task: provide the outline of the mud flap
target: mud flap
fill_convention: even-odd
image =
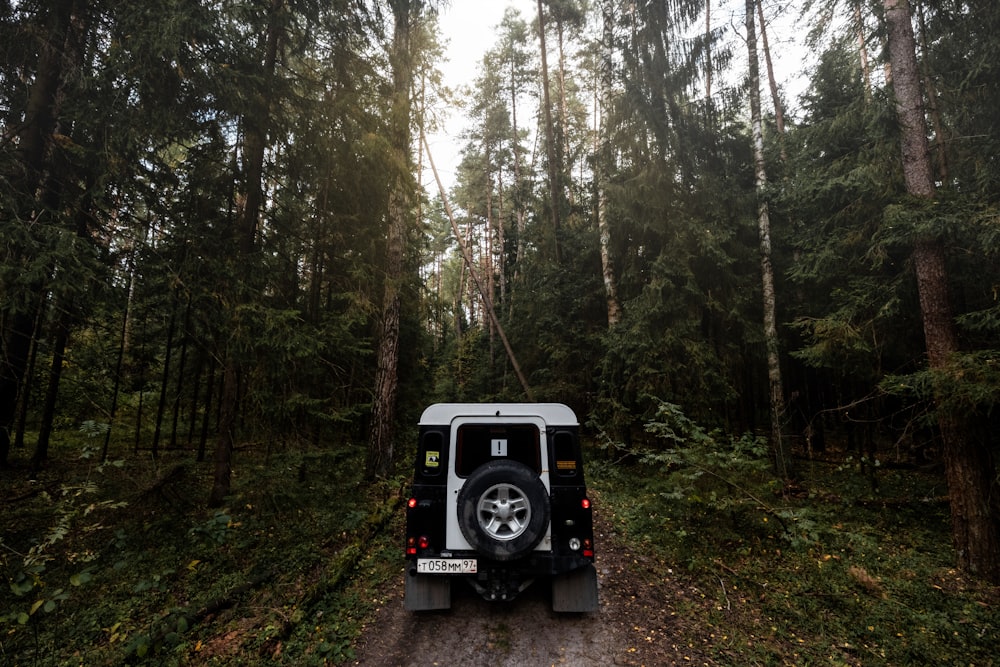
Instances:
[[[598,610],[598,586],[596,570],[592,563],[565,574],[555,575],[552,582],[552,606],[554,612],[592,612]]]
[[[435,575],[422,575],[414,573],[406,573],[405,580],[404,608],[409,611],[451,609],[450,577]]]

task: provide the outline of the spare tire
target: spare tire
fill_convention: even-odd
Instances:
[[[536,472],[524,464],[509,460],[493,460],[479,467],[467,479],[457,498],[458,523],[462,534],[474,549],[488,558],[503,561],[514,559],[532,550],[542,539],[548,526],[550,513],[547,490]]]

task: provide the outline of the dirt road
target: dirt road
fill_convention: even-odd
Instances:
[[[598,516],[597,531],[600,611],[589,614],[557,614],[552,611],[547,583],[539,580],[511,603],[490,603],[480,598],[470,587],[454,581],[451,611],[411,613],[402,609],[402,566],[399,579],[384,595],[385,603],[373,624],[367,628],[359,643],[356,664],[377,667],[479,666],[508,667],[555,665],[594,666],[619,665],[707,665],[712,664],[699,650],[710,637],[686,621],[679,609],[708,603],[699,590],[677,580],[668,566],[629,551]]]

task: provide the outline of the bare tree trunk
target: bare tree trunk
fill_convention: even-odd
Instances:
[[[40,429],[30,465],[30,477],[35,480],[48,456],[48,450],[55,414],[56,404],[62,369],[64,365],[66,345],[68,341],[71,316],[67,309],[67,304],[63,303],[57,320],[49,378],[43,405],[43,411]]]
[[[866,37],[864,29],[864,23],[861,4],[861,0],[855,0],[854,7],[855,19],[857,26],[857,38],[862,71],[865,95],[865,100],[870,102],[871,98],[871,76]]]
[[[494,233],[495,219],[493,213],[493,178],[491,162],[493,158],[489,146],[484,146],[484,153],[487,165],[486,184],[486,205],[485,218],[486,222],[484,238],[484,267],[487,283],[486,289],[492,300],[496,292],[496,276],[494,262]],[[489,319],[489,356],[491,371],[495,360],[495,349],[496,329],[493,322]]]
[[[507,303],[507,287],[506,242],[506,209],[507,203],[505,186],[502,172],[497,176],[497,219],[496,223],[497,237],[497,264],[496,269],[500,279],[499,284],[499,300],[501,304]]]
[[[200,407],[202,379],[206,364],[206,358],[203,350],[197,350],[194,362],[194,368],[191,392],[189,397],[187,425],[187,433],[185,441],[185,447],[190,448],[194,441],[194,435],[197,423],[198,409]]]
[[[201,463],[205,458],[209,427],[211,420],[214,394],[216,371],[214,360],[209,356],[208,380],[204,402],[204,411],[198,445],[196,460]]]
[[[383,302],[380,321],[372,418],[367,466],[367,474],[370,479],[387,477],[392,468],[395,408],[398,389],[397,374],[399,355],[400,298],[398,282],[402,275],[402,234],[399,230],[400,218],[406,214],[397,195],[390,195],[389,215],[390,221],[387,243],[386,272]]]
[[[554,252],[556,264],[561,264],[560,235],[561,219],[559,188],[559,180],[560,166],[557,162],[557,150],[553,124],[547,58],[545,30],[545,23],[542,0],[537,0],[538,22],[542,76],[543,112],[548,168],[552,229],[554,237]]]
[[[926,33],[926,24],[923,6],[919,7],[920,44],[921,50],[925,53],[924,66],[922,73],[928,102],[928,110],[934,131],[934,143],[937,160],[937,169],[939,178],[944,187],[948,189],[950,181],[947,146],[944,123],[938,104],[938,95],[934,81],[926,65],[927,42]]]
[[[47,310],[48,296],[47,292],[37,297],[37,303],[34,308],[35,313],[30,338],[28,358],[18,395],[17,414],[13,427],[15,431],[13,444],[15,448],[21,449],[25,447],[24,439],[27,420],[30,405],[28,400],[31,394],[32,380],[37,363],[40,335]]]
[[[465,264],[469,271],[471,279],[479,293],[487,314],[493,323],[503,344],[512,367],[521,384],[523,390],[528,401],[534,401],[534,397],[496,313],[490,296],[485,291],[482,283],[475,270],[471,253],[467,244],[463,240],[456,223],[442,183],[436,169],[426,137],[423,140],[429,163],[434,174],[444,206],[454,234],[459,244]]]
[[[524,241],[526,218],[523,197],[522,184],[520,143],[518,139],[517,103],[516,68],[515,60],[511,57],[510,70],[510,95],[512,126],[512,151],[514,163],[514,189],[513,204],[515,211],[517,236],[514,263],[515,263],[513,280],[518,281],[524,250]]]
[[[388,229],[385,262],[385,282],[379,332],[372,416],[366,472],[370,479],[387,477],[390,472],[393,458],[394,427],[398,386],[397,375],[399,356],[400,300],[400,285],[403,278],[404,247],[410,198],[408,178],[409,172],[401,166],[410,164],[410,90],[413,73],[410,38],[412,12],[416,11],[411,0],[392,0],[391,5],[394,17],[394,35],[390,58],[393,80],[393,97],[391,103],[391,140],[398,167],[393,177],[388,198]]]
[[[766,28],[766,23],[763,11],[762,0],[756,0],[757,12],[760,23],[761,44],[763,48],[770,92],[774,109],[776,128],[780,144],[781,162],[787,162],[787,155],[785,145],[785,129],[783,104],[780,98],[777,82],[775,77],[770,48]]]
[[[135,290],[136,276],[135,258],[137,247],[136,239],[131,239],[126,269],[128,282],[120,332],[119,344],[116,363],[112,396],[112,402],[109,415],[109,427],[106,431],[101,455],[102,462],[107,459],[111,436],[117,414],[118,400],[120,392],[121,378],[125,355],[128,348],[128,334],[130,326],[132,308]],[[145,230],[148,234],[148,225]]]
[[[595,134],[595,143],[594,150],[597,157],[595,164],[595,185],[597,197],[596,213],[597,217],[603,282],[605,289],[608,324],[609,328],[616,326],[621,318],[621,308],[618,296],[616,275],[610,249],[611,241],[610,225],[607,216],[607,181],[612,162],[609,115],[611,110],[613,82],[614,5],[613,0],[604,0],[602,4],[603,44],[599,81],[599,96],[600,100],[599,127]]]
[[[73,4],[72,0],[58,0],[44,5],[47,12],[45,27],[39,26],[38,39],[39,60],[37,70],[29,88],[24,117],[19,129],[17,145],[23,176],[18,183],[13,184],[12,191],[37,196],[44,182],[49,160],[52,136],[59,114],[57,96],[63,75],[63,49],[71,23]],[[0,427],[0,468],[7,466],[10,447],[10,433],[15,421],[19,392],[22,387],[31,346],[34,323],[32,313],[19,306],[5,307],[0,322],[4,327],[0,335]],[[29,219],[44,203],[37,200],[25,203],[22,219]],[[15,249],[7,261],[20,261],[18,254],[34,252],[31,248]],[[31,287],[31,293],[41,293],[43,286]],[[5,220],[2,224],[21,224],[12,220]]]
[[[557,33],[558,63],[558,74],[557,78],[559,89],[559,116],[560,122],[558,139],[556,143],[557,149],[557,163],[561,179],[563,170],[572,171],[565,167],[566,156],[570,155],[569,142],[569,129],[568,106],[566,95],[566,79],[564,33],[564,25],[562,19],[557,19],[556,23]],[[571,188],[565,189],[568,199],[571,211],[575,204],[574,194]],[[560,182],[560,195],[564,190]]]
[[[950,498],[952,537],[959,567],[994,582],[1000,581],[1000,524],[992,503],[998,491],[994,463],[986,443],[976,442],[959,416],[948,412],[938,395],[938,421],[943,441],[943,455]],[[926,123],[916,55],[911,13],[908,0],[883,0],[888,31],[888,42],[896,110],[901,132],[901,154],[907,194],[917,198],[932,200],[936,193],[926,131]],[[948,291],[944,249],[939,239],[923,237],[916,240],[912,257],[915,269],[928,359],[931,370],[940,374],[948,373],[949,358],[958,351],[958,340],[954,329]]]
[[[773,62],[766,29],[766,23],[763,11],[762,0],[756,0],[757,13],[760,24],[761,45],[762,45],[768,78],[769,88],[775,112],[775,116],[776,128],[779,134],[783,137],[785,133],[784,114],[783,104],[781,102],[776,79],[774,73]]]
[[[713,72],[712,54],[711,50],[712,46],[711,33],[711,0],[705,0],[706,7],[705,12],[706,23],[705,34],[706,62],[705,85],[706,93],[706,101],[711,101]]]
[[[767,354],[770,416],[770,437],[776,473],[781,479],[788,480],[793,478],[793,463],[782,433],[782,421],[784,417],[784,403],[777,331],[773,267],[771,261],[771,248],[769,210],[766,194],[767,176],[764,152],[760,97],[760,83],[754,14],[755,0],[746,0],[746,24],[750,74],[750,99],[756,181],[758,197],[758,226],[760,245],[762,288],[764,312],[764,335]]]
[[[238,410],[239,388],[243,372],[239,337],[241,329],[238,311],[253,275],[249,263],[255,249],[261,208],[263,203],[263,167],[268,131],[271,119],[270,82],[275,73],[281,32],[279,16],[284,7],[285,0],[271,0],[261,72],[265,82],[261,90],[256,93],[255,112],[244,115],[244,190],[238,203],[234,232],[237,250],[228,294],[232,336],[227,345],[228,349],[224,359],[219,426],[214,456],[214,479],[208,502],[210,507],[220,507],[231,490],[231,470]]]
[[[177,307],[175,294],[170,303],[170,313],[165,344],[164,357],[160,389],[155,420],[153,439],[151,445],[151,455],[155,460],[159,455],[159,447],[162,431],[162,426],[166,405],[173,354],[173,341],[176,331]]]
[[[171,432],[168,449],[177,449],[177,434],[181,410],[181,400],[185,384],[189,337],[191,309],[191,298],[188,296],[181,328],[181,352],[177,372],[177,380],[173,400]]]

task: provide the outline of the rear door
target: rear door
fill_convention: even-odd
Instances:
[[[459,528],[457,498],[469,475],[480,466],[492,460],[505,459],[517,461],[526,465],[538,474],[547,494],[551,492],[549,480],[549,468],[546,424],[542,418],[529,416],[507,417],[492,416],[488,417],[458,417],[453,420],[450,428],[446,510],[446,548],[452,550],[471,550],[472,548]],[[551,533],[548,525],[545,534],[535,551],[551,551]]]

